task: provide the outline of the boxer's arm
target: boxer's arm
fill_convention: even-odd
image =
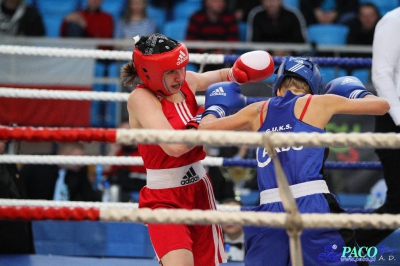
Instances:
[[[272,58],[270,54],[265,51],[258,50],[245,53],[238,58],[235,62],[233,66],[229,70],[227,79],[240,85],[241,84],[251,82],[258,82],[263,80],[269,77],[273,74],[274,70],[274,63]]]
[[[208,114],[212,114],[219,118],[223,117],[228,116],[232,113],[236,112],[242,108],[246,105],[246,99],[241,92],[241,88],[238,84],[231,82],[220,82],[212,85],[208,87],[205,93],[205,110],[202,116],[206,116]]]
[[[128,101],[128,107],[129,117],[131,128],[153,129],[157,129],[174,130],[171,125],[166,118],[164,114],[160,103],[153,93],[145,89],[135,89],[130,95]],[[178,157],[186,153],[195,147],[181,144],[163,144],[165,143],[159,145],[169,156]]]
[[[345,77],[336,78],[331,81],[327,84],[325,88],[326,94],[334,94],[342,96],[348,98],[352,99],[359,98],[363,98],[367,95],[373,95],[371,92],[367,91],[365,87],[361,81],[356,77],[352,76],[343,76]]]
[[[250,82],[256,82],[264,80],[273,74],[274,68],[274,63],[270,54],[265,51],[253,51],[244,54],[239,57],[231,68],[225,68],[218,70],[210,71],[202,73],[196,73],[191,71],[187,71],[186,80],[193,92],[206,90],[210,85],[218,82],[231,81],[240,84]]]
[[[200,106],[197,111],[196,116],[191,119],[186,125],[186,129],[198,129],[198,126],[201,120],[203,113],[205,109],[204,106]]]

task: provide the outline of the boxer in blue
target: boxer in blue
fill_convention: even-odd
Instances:
[[[323,81],[317,66],[309,58],[286,57],[277,71],[273,89],[275,96],[266,101],[254,103],[245,107],[246,99],[241,93],[240,88],[237,84],[226,82],[211,85],[206,91],[205,111],[198,129],[221,130],[251,129],[258,132],[278,131],[283,132],[310,132],[325,133],[324,128],[334,114],[349,114],[384,115],[389,109],[388,102],[367,91],[364,86],[356,77],[348,76],[334,79],[325,86],[326,95],[323,95]],[[323,178],[323,166],[329,149],[322,147],[281,147],[275,149],[286,175],[300,213],[338,213],[343,212],[339,205],[335,196],[331,194]],[[353,230],[345,229],[308,229],[303,231],[301,237],[304,265],[348,265],[367,264],[367,262],[357,262],[342,255],[349,249],[358,248]],[[245,227],[247,254],[244,264],[249,266],[284,265],[291,265],[289,246],[289,239],[284,229],[252,227]],[[277,188],[274,165],[266,150],[261,146],[257,150],[258,176],[258,184],[260,191],[260,204],[253,211],[285,212]],[[224,91],[225,95],[212,92],[217,91]]]

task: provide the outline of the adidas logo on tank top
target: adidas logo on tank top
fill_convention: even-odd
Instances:
[[[185,185],[193,183],[198,181],[199,179],[199,177],[194,170],[193,167],[190,167],[185,176],[182,177],[181,185]]]

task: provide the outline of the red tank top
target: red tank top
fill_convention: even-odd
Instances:
[[[137,144],[139,152],[144,162],[144,166],[148,169],[163,169],[180,167],[205,159],[205,152],[202,146],[197,146],[188,152],[177,158],[167,155],[159,145],[153,145]],[[169,101],[164,98],[160,98],[160,103],[161,103],[163,112],[171,125],[176,130],[186,130],[186,126],[185,126],[190,119],[196,116],[198,108],[197,102],[193,93],[185,81],[180,91],[184,94],[185,98],[181,103],[174,103]],[[136,88],[144,88],[140,86]]]

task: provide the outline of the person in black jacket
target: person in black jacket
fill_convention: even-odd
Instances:
[[[101,192],[93,189],[89,179],[87,166],[79,165],[52,165],[48,164],[40,165],[26,164],[21,169],[21,177],[24,181],[26,185],[28,197],[31,199],[60,200],[79,201],[101,201]],[[64,143],[60,148],[58,153],[59,155],[82,156],[85,154],[84,147],[81,143]],[[57,187],[61,187],[64,191],[63,195],[60,199],[57,193]],[[60,174],[65,169],[63,180],[59,180]]]
[[[299,8],[305,19],[308,26],[314,24],[324,24],[341,23],[345,23],[352,18],[356,17],[359,6],[359,0],[299,0]]]
[[[283,0],[261,0],[262,5],[253,8],[248,15],[247,26],[248,24],[247,33],[247,41],[254,42],[283,43],[305,43],[307,38],[307,30],[304,18],[300,11],[290,8],[288,8],[284,5]],[[268,51],[273,55],[278,56],[283,56],[293,54],[293,51],[279,50],[272,51]]]
[[[0,0],[0,35],[19,36],[45,36],[45,28],[40,14],[34,6],[26,4],[25,0]]]
[[[347,22],[347,26],[349,27],[349,31],[346,40],[346,44],[353,45],[371,45],[372,47],[376,24],[377,24],[381,17],[379,10],[373,3],[366,3],[361,5],[358,12],[358,16],[352,19]],[[344,56],[353,57],[372,57],[372,53],[358,53],[354,54],[347,54]]]
[[[0,220],[0,254],[31,254],[35,253],[31,223],[27,221],[22,221]],[[24,185],[20,178],[18,169],[15,164],[0,164],[0,198],[21,199],[26,199],[27,197]],[[3,154],[6,145],[5,142],[0,141],[0,154]]]

